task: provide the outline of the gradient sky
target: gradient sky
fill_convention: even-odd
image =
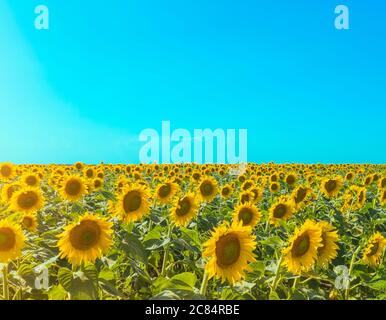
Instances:
[[[196,128],[248,128],[248,160],[253,162],[358,163],[363,162],[386,163],[385,119],[386,113],[386,6],[385,0],[341,1],[278,0],[274,1],[244,0],[112,0],[108,1],[48,0],[0,0],[0,160],[21,163],[72,163],[76,161],[123,163],[138,162],[138,153],[142,144],[138,141],[139,132],[147,127],[161,130],[161,120],[170,120],[172,129],[185,128],[192,131]],[[44,3],[50,10],[50,31],[39,31],[34,28],[34,7]],[[334,28],[334,9],[339,3],[350,7],[350,30],[339,31]]]

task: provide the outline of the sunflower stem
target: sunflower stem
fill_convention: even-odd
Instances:
[[[291,289],[291,293],[290,298],[292,299],[295,292],[300,279],[300,275],[298,278],[297,276],[294,280],[293,285]]]
[[[170,240],[169,243],[166,244],[165,248],[163,261],[162,265],[161,274],[163,276],[165,276],[167,262],[169,254],[169,248]],[[168,230],[167,238],[171,240],[171,235],[173,227],[172,224],[170,224]]]
[[[202,296],[206,296],[207,287],[209,279],[209,276],[207,272],[204,272],[203,280],[202,281],[200,291],[200,295]]]
[[[344,298],[345,296],[345,300],[347,300],[349,299],[350,283],[351,274],[354,266],[354,262],[358,253],[360,249],[360,245],[357,250],[354,252],[351,260],[349,269],[348,274],[348,280],[347,289],[346,287]]]
[[[8,264],[5,264],[2,269],[3,277],[3,294],[4,300],[9,300],[9,291],[8,274]]]
[[[276,291],[277,286],[281,269],[282,259],[283,261],[283,255],[281,255],[280,259],[279,259],[276,271],[274,280],[270,291],[270,295],[274,292]]]

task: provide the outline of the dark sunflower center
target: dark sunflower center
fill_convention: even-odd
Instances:
[[[13,248],[16,242],[16,240],[14,232],[9,228],[0,228],[0,252],[3,251],[7,251]]]
[[[329,180],[325,183],[325,187],[327,191],[328,192],[333,192],[337,187],[337,182],[334,180]]]
[[[97,188],[101,187],[101,181],[99,180],[95,180],[94,182],[94,186]]]
[[[386,178],[384,178],[381,180],[381,184],[382,188],[386,188]]]
[[[257,199],[259,197],[259,193],[257,189],[253,189],[252,192],[254,196],[254,199]]]
[[[197,180],[200,178],[200,174],[198,173],[194,173],[193,176],[194,179]]]
[[[135,191],[130,191],[124,196],[123,203],[124,209],[126,213],[132,212],[138,210],[141,206],[142,201],[141,194],[139,191],[133,190]]]
[[[351,180],[353,176],[350,172],[348,175],[347,173],[347,179],[350,180]]]
[[[18,205],[23,209],[29,209],[33,207],[37,204],[38,200],[38,198],[37,194],[33,191],[26,191],[19,196],[17,200]]]
[[[238,217],[243,223],[243,225],[249,225],[251,222],[253,217],[253,213],[251,209],[247,208],[242,208],[239,212]]]
[[[13,194],[16,190],[16,187],[14,186],[12,186],[8,188],[7,191],[7,195],[8,199],[12,199],[11,198]]]
[[[73,196],[78,196],[81,191],[82,187],[80,182],[76,180],[71,180],[69,181],[68,181],[65,187],[65,190],[68,195]]]
[[[0,171],[2,175],[2,176],[7,177],[9,177],[11,175],[12,171],[12,169],[8,166],[5,165],[1,167]]]
[[[307,189],[303,188],[299,188],[296,194],[295,198],[295,202],[298,203],[302,202],[305,198],[307,194]]]
[[[276,191],[278,189],[278,185],[275,183],[271,185],[271,190]]]
[[[223,196],[227,196],[230,192],[230,189],[227,187],[226,187],[222,189],[222,194]]]
[[[159,188],[158,193],[159,197],[164,198],[168,196],[170,194],[171,190],[171,186],[169,184],[165,184],[163,185]]]
[[[376,254],[379,248],[379,242],[374,242],[376,243],[372,243],[372,246],[370,252],[369,251],[368,256],[372,256]]]
[[[362,190],[359,194],[358,200],[361,204],[364,200],[364,193]]]
[[[295,181],[295,177],[291,175],[289,176],[288,176],[286,180],[287,184],[292,185]]]
[[[176,210],[177,217],[178,216],[183,216],[189,213],[192,205],[191,204],[190,200],[188,198],[184,198],[178,202],[179,207]]]
[[[32,176],[28,176],[25,181],[27,185],[32,186],[36,185],[37,184],[37,180],[36,177]]]
[[[22,221],[23,226],[27,228],[31,227],[33,224],[33,222],[31,218],[29,217],[24,217]]]
[[[251,201],[250,200],[250,195],[247,193],[243,194],[242,194],[241,198],[241,202],[243,203]]]
[[[88,169],[86,172],[86,176],[89,178],[93,177],[93,170],[92,169]]]
[[[238,260],[240,256],[241,250],[240,242],[237,236],[233,234],[228,234],[221,237],[216,243],[216,249],[215,249],[217,260],[217,264],[221,267],[226,267],[234,264]]]
[[[252,185],[252,183],[248,182],[246,182],[243,187],[243,190],[248,190]]]
[[[298,237],[294,242],[292,249],[292,255],[295,257],[300,257],[304,255],[308,250],[310,246],[310,239],[308,233],[304,233],[304,234]]]
[[[322,246],[318,248],[318,254],[321,254],[327,243],[327,234],[326,232],[322,232],[321,235],[322,242],[321,240],[321,242]]]
[[[70,241],[73,247],[79,250],[87,250],[94,246],[94,245],[98,243],[100,236],[101,231],[99,225],[94,221],[88,220],[84,220],[70,231]]]
[[[214,188],[211,182],[207,181],[204,181],[200,186],[200,192],[205,196],[209,196],[213,194]]]
[[[287,211],[287,206],[284,204],[279,204],[274,208],[273,215],[276,218],[280,218],[284,217]]]

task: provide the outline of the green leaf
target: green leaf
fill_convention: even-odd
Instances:
[[[379,280],[372,282],[368,283],[368,286],[375,290],[380,291],[386,291],[386,280],[382,279],[383,280]]]
[[[181,285],[181,282],[183,285],[181,286],[185,287],[187,286],[191,288],[194,288],[197,278],[195,274],[190,272],[185,272],[176,275],[171,278],[171,283],[173,283],[177,287]]]
[[[132,257],[137,258],[142,262],[146,264],[148,259],[148,254],[145,249],[143,245],[134,235],[130,234],[128,236],[127,234],[125,241],[121,243],[123,247],[125,252],[130,254]]]
[[[49,290],[48,295],[50,300],[64,300],[67,298],[68,294],[64,288],[60,285],[56,286],[54,286]]]

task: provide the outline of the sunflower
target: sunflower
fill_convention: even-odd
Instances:
[[[213,231],[211,237],[204,245],[203,257],[209,258],[205,268],[209,278],[215,277],[219,279],[223,282],[226,280],[232,284],[233,284],[245,277],[245,272],[252,270],[248,264],[255,261],[255,258],[253,252],[256,247],[255,237],[251,233],[251,228],[235,222],[230,226],[227,221]]]
[[[62,197],[67,200],[73,202],[75,202],[81,199],[87,192],[88,191],[87,186],[83,178],[82,178],[78,176],[73,175],[66,177],[59,191]]]
[[[206,202],[210,202],[216,197],[217,193],[217,182],[213,177],[209,176],[204,176],[199,183],[198,188],[198,194],[199,194],[202,201]]]
[[[383,177],[379,179],[378,183],[378,187],[381,189],[385,189],[386,187],[386,177]]]
[[[386,189],[381,189],[383,190],[380,190],[379,196],[379,200],[382,205],[386,205]]]
[[[178,226],[184,226],[197,214],[197,210],[199,206],[193,193],[189,193],[177,199],[176,199],[171,210],[171,220]]]
[[[35,232],[37,231],[37,227],[38,225],[36,215],[32,214],[24,214],[21,219],[21,226],[25,229],[31,232]]]
[[[322,246],[318,248],[318,253],[317,264],[321,266],[327,266],[337,255],[338,247],[337,242],[339,238],[337,232],[334,227],[327,222],[321,220],[318,224],[322,231],[321,235],[322,241]]]
[[[297,186],[292,193],[291,197],[292,197],[295,207],[298,209],[305,205],[305,201],[306,202],[308,197],[310,196],[312,191],[311,190],[310,188],[303,186]]]
[[[131,222],[140,220],[145,215],[149,212],[150,208],[149,199],[150,198],[149,193],[147,186],[136,183],[135,184],[129,185],[123,188],[121,192],[115,205],[115,214],[123,219],[124,221]]]
[[[320,185],[320,188],[323,193],[327,198],[331,198],[336,196],[339,192],[343,184],[343,179],[339,176],[337,176],[333,178],[323,178]]]
[[[374,267],[378,266],[382,260],[383,252],[386,245],[386,240],[381,233],[377,232],[369,239],[366,247],[363,254],[363,262],[367,265]]]
[[[20,190],[21,186],[20,185],[16,183],[11,183],[13,184],[7,184],[2,187],[1,192],[1,199],[4,203],[8,203],[10,202],[13,195],[16,191]]]
[[[287,197],[281,196],[283,197],[278,198],[274,204],[270,207],[269,212],[269,220],[271,224],[278,225],[280,224],[280,221],[285,221],[287,220],[293,215],[294,211],[294,203],[292,199]]]
[[[249,202],[253,202],[255,196],[253,192],[249,191],[244,191],[239,194],[239,199],[240,203],[244,204],[245,203]]]
[[[44,205],[44,198],[40,190],[40,189],[29,187],[26,187],[14,192],[11,199],[11,204],[10,208],[15,211],[20,212],[27,214],[31,214],[36,212],[41,209]]]
[[[297,177],[295,173],[291,173],[286,176],[285,181],[289,186],[291,186],[295,184],[297,180]]]
[[[21,256],[21,251],[24,246],[25,242],[25,238],[20,226],[13,223],[7,220],[1,220],[0,223],[0,263],[6,263],[10,260],[16,259]]]
[[[40,183],[40,179],[38,175],[34,173],[26,173],[21,177],[21,181],[26,185],[32,187],[38,187]]]
[[[347,181],[351,181],[353,180],[355,176],[353,172],[348,172],[345,177],[345,178]]]
[[[222,197],[225,198],[229,198],[231,195],[233,191],[233,187],[229,184],[223,186],[220,192]]]
[[[94,179],[93,179],[91,187],[92,190],[97,190],[95,191],[102,189],[103,185],[103,180],[99,179],[101,178],[96,178]]]
[[[251,203],[249,202],[250,203],[246,203],[238,205],[235,209],[233,215],[233,219],[237,222],[242,222],[243,227],[244,226],[248,226],[253,227],[258,223],[261,218],[261,214],[258,208]]]
[[[157,186],[155,193],[155,195],[159,203],[164,204],[165,204],[169,203],[172,198],[174,197],[178,190],[178,186],[176,183],[169,181],[165,181]]]
[[[13,164],[8,162],[6,163],[0,163],[0,180],[6,181],[10,180],[14,177],[15,173],[15,168]]]
[[[253,198],[253,202],[256,203],[260,201],[262,199],[263,195],[263,189],[259,187],[254,187],[250,189],[250,192],[253,193],[254,197]]]
[[[322,231],[320,226],[313,221],[307,220],[301,227],[296,229],[294,235],[289,239],[289,243],[287,247],[283,249],[283,263],[289,271],[295,274],[300,274],[309,271],[314,265],[317,259],[318,254],[318,250],[322,245]]]
[[[280,187],[279,183],[275,182],[272,182],[270,185],[270,191],[273,193],[279,192],[280,191]]]
[[[89,167],[88,167],[84,169],[84,175],[87,179],[91,179],[95,177],[96,176],[96,172],[93,168]]]
[[[70,263],[74,265],[78,265],[89,262],[94,263],[96,259],[107,253],[112,244],[112,223],[98,216],[90,214],[86,214],[80,218],[78,222],[73,223],[65,227],[64,231],[59,236],[58,245],[61,258],[67,258]]]

